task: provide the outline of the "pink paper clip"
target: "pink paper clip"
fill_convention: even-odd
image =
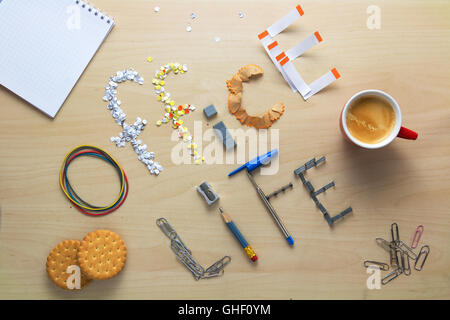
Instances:
[[[419,242],[424,230],[424,226],[423,225],[418,225],[414,234],[411,246],[412,249],[417,248]]]

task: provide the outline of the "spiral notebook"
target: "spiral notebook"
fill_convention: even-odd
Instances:
[[[0,0],[0,84],[24,99],[48,115],[53,118],[61,107],[90,61],[111,30],[114,25],[114,21],[95,8],[82,1],[72,0]]]

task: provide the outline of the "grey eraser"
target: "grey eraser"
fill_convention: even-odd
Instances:
[[[216,133],[221,140],[224,145],[226,150],[232,149],[236,146],[236,142],[235,141],[227,129],[223,121],[220,121],[220,122],[214,125],[213,128],[215,129]]]
[[[217,111],[214,105],[212,104],[203,109],[204,114],[208,119],[211,118],[217,114]]]

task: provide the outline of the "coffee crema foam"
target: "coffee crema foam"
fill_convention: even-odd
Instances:
[[[376,144],[389,137],[395,127],[396,119],[395,113],[391,105],[382,98],[375,96],[366,96],[354,101],[347,111],[346,120],[346,124],[349,131],[352,136],[363,143],[372,144]]]

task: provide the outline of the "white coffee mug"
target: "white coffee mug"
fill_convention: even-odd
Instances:
[[[340,129],[347,141],[362,148],[371,149],[378,149],[386,146],[392,142],[397,137],[412,140],[416,140],[419,135],[415,132],[402,126],[402,116],[400,108],[398,104],[393,97],[383,91],[371,89],[372,90],[365,90],[357,93],[349,99],[342,110],[340,117]],[[380,142],[373,144],[365,143],[352,136],[347,126],[346,118],[349,108],[354,102],[356,100],[365,96],[376,96],[387,102],[394,110],[396,120],[394,128],[390,135]]]

